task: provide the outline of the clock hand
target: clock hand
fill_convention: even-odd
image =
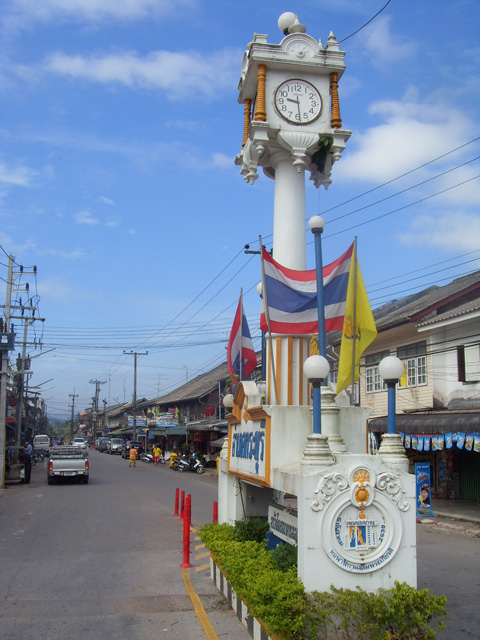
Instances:
[[[299,119],[300,120],[301,120],[300,107],[300,101],[298,95],[296,99],[296,100],[289,98],[287,98],[287,101],[293,102],[297,104]]]

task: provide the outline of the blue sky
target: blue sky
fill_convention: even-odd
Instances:
[[[276,22],[283,11],[295,11],[310,35],[325,42],[332,30],[346,52],[346,69],[339,86],[343,127],[353,132],[341,160],[334,165],[330,190],[317,190],[307,178],[307,218],[321,213],[326,221],[323,248],[325,264],[337,258],[357,236],[359,259],[372,307],[479,268],[480,247],[479,122],[480,86],[479,2],[472,0],[453,3],[442,0],[394,0],[370,23],[349,39],[382,8],[386,2],[342,0],[336,2],[181,0],[4,0],[0,28],[0,86],[2,107],[0,125],[0,277],[6,278],[7,253],[13,255],[18,265],[37,266],[37,277],[24,275],[44,323],[36,322],[28,331],[34,373],[29,384],[43,389],[50,418],[67,416],[73,392],[77,410],[89,406],[96,387],[89,380],[102,380],[100,401],[131,400],[133,389],[133,358],[122,351],[150,352],[138,359],[137,395],[153,399],[224,360],[226,344],[241,286],[255,347],[259,347],[259,300],[254,288],[260,279],[259,257],[243,254],[245,243],[272,242],[273,182],[262,175],[253,186],[245,183],[233,161],[242,144],[243,106],[237,103],[237,88],[244,50],[255,32],[267,34],[273,44],[283,39]],[[314,267],[311,234],[307,232],[308,268]]]

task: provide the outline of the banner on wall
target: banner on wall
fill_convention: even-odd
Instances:
[[[435,515],[431,508],[431,474],[430,463],[415,463],[415,471],[417,516],[420,517],[434,517]]]

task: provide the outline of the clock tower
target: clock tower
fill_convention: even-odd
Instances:
[[[333,164],[339,159],[351,132],[342,129],[338,93],[338,83],[345,69],[343,53],[331,32],[325,45],[305,33],[306,29],[294,13],[283,13],[277,22],[285,36],[279,44],[269,44],[266,35],[255,34],[244,55],[239,88],[239,102],[244,104],[243,147],[236,159],[246,182],[253,184],[258,177],[258,168],[262,167],[264,174],[274,180],[273,258],[285,267],[296,270],[306,270],[306,246],[305,175],[307,171],[315,186],[328,188]],[[274,336],[267,345],[267,364],[266,368],[267,401],[280,405],[309,405],[310,391],[303,373],[303,363],[310,354],[310,341],[308,336]]]
[[[281,15],[277,24],[286,35],[280,44],[269,44],[266,35],[256,34],[245,52],[239,86],[239,102],[245,105],[243,147],[236,160],[246,181],[252,184],[258,177],[258,167],[262,167],[264,174],[275,180],[273,247],[275,259],[288,268],[302,270],[306,269],[305,226],[305,171],[317,187],[329,188],[332,164],[339,159],[351,132],[342,129],[338,95],[338,83],[344,71],[344,52],[340,51],[334,36],[331,32],[325,45],[305,33],[306,28],[300,24],[296,15],[288,12]]]

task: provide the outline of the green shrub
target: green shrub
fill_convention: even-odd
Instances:
[[[246,517],[241,520],[235,522],[234,531],[234,536],[237,541],[249,541],[264,542],[266,534],[269,529],[268,519],[263,517]]]
[[[438,618],[437,627],[444,631],[447,614],[445,607],[447,601],[446,596],[435,596],[430,594],[428,589],[418,590],[404,583],[396,582],[392,590],[381,589],[376,593],[363,592],[359,587],[355,590],[331,588],[331,593],[315,592],[311,594],[307,620],[312,638],[334,638],[338,640],[410,640],[414,639],[433,640],[437,637],[436,631],[428,625]]]
[[[274,568],[284,572],[291,570],[297,570],[298,558],[298,552],[297,547],[286,543],[284,544],[280,544],[274,549],[270,551],[272,561]]]
[[[252,615],[262,620],[267,626],[270,633],[276,634],[285,640],[434,640],[437,632],[429,625],[436,620],[439,630],[444,630],[447,616],[445,606],[447,597],[431,595],[428,589],[418,590],[403,583],[396,582],[393,589],[370,593],[360,590],[337,589],[331,586],[331,592],[306,594],[303,585],[297,576],[296,569],[288,566],[287,555],[292,555],[288,545],[282,545],[273,551],[267,551],[265,543],[252,540],[242,542],[237,539],[237,528],[229,525],[207,524],[199,530],[200,537],[214,556],[217,563],[237,594],[247,605]],[[242,533],[250,526],[242,526]]]

